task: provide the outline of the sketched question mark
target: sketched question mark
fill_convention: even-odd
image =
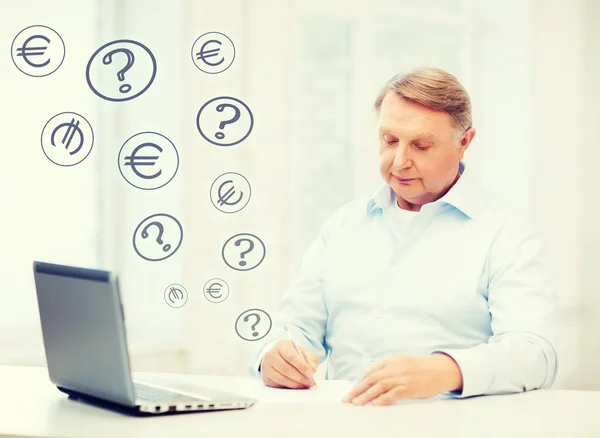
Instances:
[[[219,129],[223,130],[227,124],[231,124],[235,122],[240,119],[240,115],[241,113],[238,107],[234,105],[227,103],[222,103],[217,106],[216,109],[219,112],[223,112],[226,107],[234,108],[236,114],[230,119],[222,121],[219,125]],[[216,138],[220,140],[224,139],[225,135],[223,132],[217,132],[215,135]]]
[[[256,321],[251,326],[251,330],[253,331],[252,335],[255,337],[258,336],[259,333],[256,331],[255,330],[256,327],[259,323],[261,319],[259,314],[257,313],[248,313],[244,318],[244,322],[248,322],[249,321],[249,317],[253,315],[254,316],[256,317]]]
[[[117,77],[119,81],[125,81],[125,73],[133,66],[135,59],[133,52],[128,49],[124,48],[118,48],[113,50],[112,50],[105,55],[102,60],[103,64],[107,65],[112,63],[113,59],[113,55],[117,53],[124,53],[127,57],[127,61],[126,65],[122,69],[117,72]],[[132,86],[128,84],[124,84],[119,87],[119,91],[122,93],[127,93],[131,90]]]
[[[156,238],[157,243],[161,245],[164,243],[162,239],[162,236],[164,232],[164,228],[163,224],[157,221],[153,221],[148,224],[143,228],[141,234],[143,239],[144,238],[145,239],[149,237],[148,229],[153,226],[155,226],[159,229],[158,235]],[[163,251],[166,252],[170,250],[171,248],[171,244],[167,244],[163,246]]]
[[[255,244],[254,243],[251,239],[245,238],[241,238],[237,240],[236,239],[235,244],[236,246],[240,246],[242,241],[246,241],[250,244],[248,249],[244,251],[240,254],[240,258],[243,259],[247,253],[251,252],[254,248]],[[240,266],[244,266],[248,263],[244,260],[241,260],[239,263]]]

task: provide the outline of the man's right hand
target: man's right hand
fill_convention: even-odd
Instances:
[[[287,340],[279,340],[274,346],[265,353],[261,366],[261,378],[265,385],[277,388],[283,388],[302,389],[314,386],[312,378],[318,367],[318,358],[315,354],[300,347],[299,348],[303,355],[299,355],[291,341]]]

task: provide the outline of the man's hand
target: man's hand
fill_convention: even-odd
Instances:
[[[443,354],[433,354],[427,357],[411,357],[395,355],[388,358],[371,368],[352,391],[344,398],[343,402],[363,405],[370,402],[374,405],[381,405],[394,404],[397,400],[410,398],[415,399],[429,398],[448,391],[461,390],[463,384],[461,371],[457,364],[450,356]]]
[[[269,350],[265,354],[261,366],[261,379],[267,386],[279,388],[289,388],[298,389],[309,388],[313,386],[312,376],[316,372],[318,365],[318,358],[315,354],[299,347],[303,357],[298,354],[291,341],[287,340],[280,340]]]

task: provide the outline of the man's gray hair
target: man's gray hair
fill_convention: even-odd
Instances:
[[[472,112],[471,101],[468,93],[455,76],[439,68],[427,67],[421,67],[404,74],[397,74],[387,81],[376,97],[374,105],[374,111],[379,112],[384,98],[388,91],[392,90],[402,97],[410,101],[418,103],[432,109],[446,112],[450,117],[451,123],[456,131],[455,145],[458,149],[460,140],[465,131],[472,126]]]

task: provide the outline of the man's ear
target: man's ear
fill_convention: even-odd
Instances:
[[[461,138],[459,145],[459,149],[461,157],[460,158],[462,159],[465,151],[467,150],[473,139],[476,133],[476,132],[475,128],[469,127],[464,133]]]

